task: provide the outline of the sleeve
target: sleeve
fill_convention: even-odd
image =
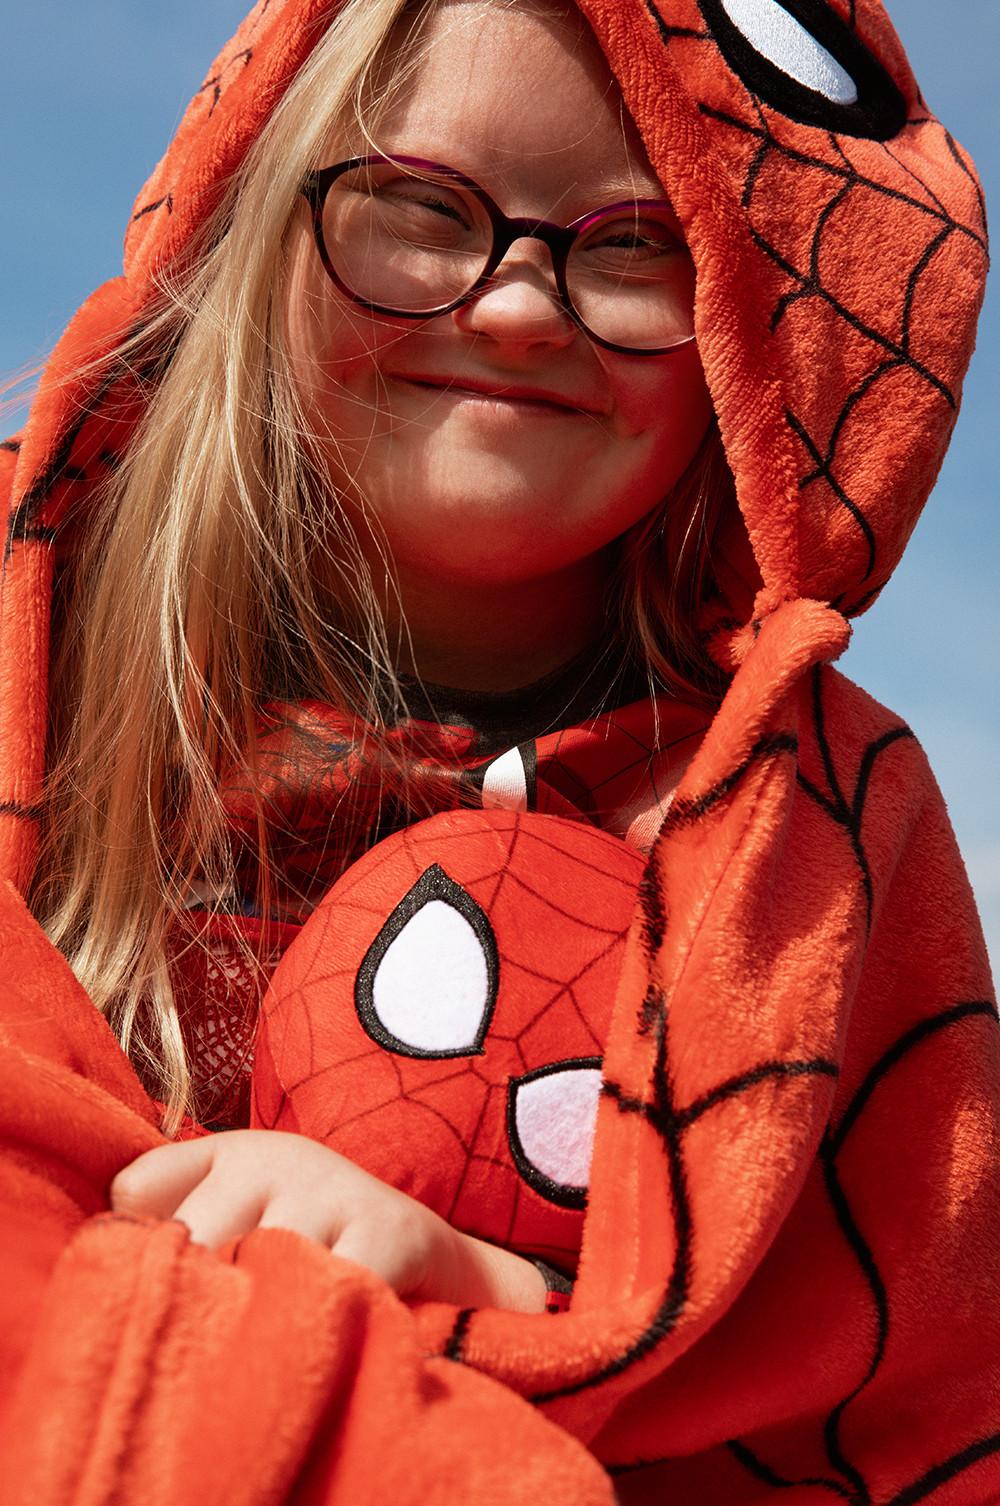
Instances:
[[[611,1506],[608,1477],[583,1446],[500,1383],[424,1350],[413,1312],[372,1274],[285,1230],[261,1230],[215,1254],[190,1243],[183,1225],[122,1218],[108,1212],[107,1187],[118,1168],[159,1141],[154,1111],[109,1030],[8,884],[0,893],[0,1256],[4,1265],[0,1294],[0,1473],[8,1506],[62,1506],[70,1499],[177,1506],[195,1499],[244,1503],[466,1503],[515,1506],[538,1493],[564,1506]]]
[[[803,976],[810,955],[817,959],[815,984],[799,994],[800,1024],[724,1084],[723,1093],[701,1094],[693,1105],[715,1167],[701,1166],[689,1134],[678,1141],[688,1179],[690,1290],[694,1297],[722,1215],[721,1193],[731,1165],[742,1180],[747,1219],[762,1188],[765,1151],[749,1126],[757,1115],[781,1146],[777,1107],[820,1072],[834,1091],[814,1149],[801,1148],[793,1196],[754,1254],[746,1280],[695,1343],[626,1399],[591,1445],[615,1475],[622,1506],[672,1499],[799,1506],[825,1499],[942,1506],[993,1506],[1000,1493],[1000,1028],[980,922],[940,790],[911,731],[827,671],[820,740],[813,712],[801,723],[797,790],[788,828],[811,861],[796,871],[789,856],[773,867],[767,904],[773,916],[787,907],[779,933],[758,915],[756,961],[772,987],[791,963]],[[815,1047],[831,979],[843,1002],[820,1050]],[[858,918],[852,927],[846,900],[852,892]]]
[[[614,1477],[621,1506],[689,1500],[729,1506],[808,1506],[829,1498],[897,1506],[993,1506],[1000,1493],[1000,1028],[981,926],[943,800],[911,729],[825,666],[796,688],[777,723],[715,765],[676,800],[645,879],[604,1066],[584,1241],[572,1305],[536,1351],[527,1395],[585,1441]],[[438,1344],[512,1386],[526,1367],[508,1315],[484,1311],[460,1317]]]

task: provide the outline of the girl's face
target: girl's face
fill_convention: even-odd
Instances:
[[[292,228],[287,328],[293,376],[335,485],[350,501],[365,498],[401,578],[484,588],[584,572],[606,553],[606,546],[657,505],[693,458],[711,417],[710,401],[694,343],[657,357],[620,354],[596,345],[557,302],[550,252],[540,240],[522,238],[513,245],[486,291],[454,312],[419,321],[370,314],[341,294],[323,270],[304,200]],[[568,223],[592,209],[627,198],[665,197],[598,45],[576,12],[559,6],[502,7],[485,0],[448,0],[430,24],[430,51],[380,126],[377,149],[446,163],[479,182],[507,214]],[[507,388],[559,397],[559,405],[463,392],[464,384],[495,393]],[[337,160],[373,149],[360,140],[335,154]]]

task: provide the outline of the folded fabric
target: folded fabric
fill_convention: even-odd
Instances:
[[[566,1506],[610,1506],[612,1492],[604,1472],[581,1445],[501,1384],[425,1349],[415,1314],[372,1274],[295,1234],[262,1229],[216,1254],[190,1243],[183,1224],[126,1218],[107,1212],[108,1183],[123,1165],[162,1140],[153,1123],[158,1116],[106,1026],[8,884],[0,888],[0,944],[5,982],[0,1007],[0,1321],[4,1362],[0,1376],[0,1471],[8,1506],[55,1506],[64,1503],[294,1502],[413,1503],[495,1502],[518,1506],[532,1490]]]
[[[955,420],[984,283],[987,238],[981,191],[970,158],[928,110],[879,0],[580,0],[682,225],[697,270],[697,342],[739,500],[721,533],[715,596],[700,626],[730,685],[674,794],[641,873],[599,1044],[600,1074],[573,1301],[558,1317],[402,1303],[366,1273],[289,1234],[261,1230],[218,1257],[189,1245],[182,1228],[107,1217],[107,1185],[118,1168],[157,1140],[156,1113],[104,1024],[16,896],[31,884],[44,799],[52,590],[56,550],[72,550],[105,477],[128,451],[149,390],[115,353],[123,330],[141,324],[160,277],[182,262],[330,18],[328,0],[260,0],[210,73],[130,219],[124,275],[97,291],[73,320],[46,370],[25,433],[0,449],[8,532],[0,610],[0,972],[0,1341],[3,1345],[0,1477],[15,1506],[106,1502],[319,1502],[610,1503],[672,1503],[993,1506],[1000,1497],[1000,1034],[983,936],[941,797],[911,731],[830,667],[893,571],[935,478]],[[261,1010],[266,1022],[324,1008],[323,969],[338,965],[336,870],[285,951]],[[402,897],[389,885],[353,939],[347,1008],[365,957]],[[420,860],[465,889],[444,841]],[[531,823],[567,817],[529,804]],[[284,1090],[278,1038],[267,1049]]]

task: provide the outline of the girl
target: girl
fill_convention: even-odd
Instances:
[[[83,1467],[125,1499],[174,1498],[245,1498],[523,1500],[536,1485],[575,1501],[654,1498],[992,1501],[998,1491],[996,1017],[980,930],[937,791],[909,731],[826,666],[890,573],[940,462],[970,347],[986,249],[972,165],[926,111],[879,5],[800,0],[545,3],[262,0],[213,72],[132,217],[125,278],[94,295],[56,352],[22,440],[12,442],[5,633],[3,855],[51,943],[8,896],[12,945],[4,1070],[35,1062],[7,1126],[10,1262],[29,1297],[5,1322],[11,1352],[6,1471],[26,1500],[54,1499]],[[51,945],[111,1021],[163,1116],[126,1065]],[[204,1412],[221,1364],[240,1399],[228,1423]],[[572,1284],[574,1299],[557,1323],[541,1316],[548,1289]],[[47,1011],[22,1007],[43,977]]]

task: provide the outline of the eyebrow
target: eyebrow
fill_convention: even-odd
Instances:
[[[585,191],[576,183],[569,184],[559,196],[558,208],[550,205],[550,211],[564,217],[574,218],[577,214],[619,202],[627,203],[642,200],[649,200],[664,204],[676,218],[676,211],[667,193],[658,180],[651,183],[635,181],[623,174],[613,174]]]
[[[617,198],[651,198],[670,203],[669,196],[656,178],[652,183],[635,182],[627,171],[614,171],[585,193],[577,182],[568,183],[560,192],[560,201],[572,202],[578,198],[585,208]],[[376,149],[387,155],[417,156],[454,168],[472,179],[492,194],[505,187],[502,164],[492,167],[470,165],[467,160],[447,160],[434,150],[429,150],[421,143],[409,143],[404,144],[380,145]]]

